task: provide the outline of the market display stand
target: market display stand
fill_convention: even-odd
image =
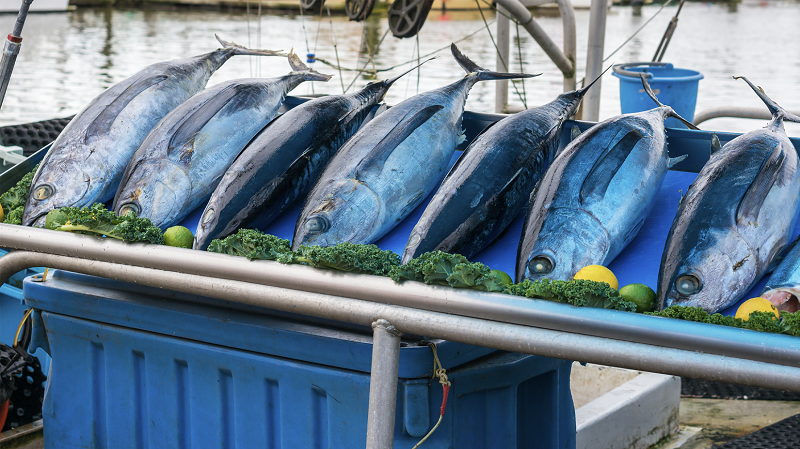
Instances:
[[[53,354],[53,379],[45,408],[47,445],[89,444],[98,447],[138,446],[173,447],[210,441],[212,446],[319,447],[401,447],[415,441],[438,420],[442,388],[430,377],[434,357],[421,336],[438,344],[440,358],[453,385],[444,421],[424,447],[487,447],[574,447],[574,414],[568,388],[569,360],[800,391],[800,354],[796,338],[606,310],[576,308],[564,304],[408,282],[399,285],[387,278],[348,274],[167,247],[120,242],[0,224],[0,246],[18,250],[0,259],[0,277],[4,278],[26,267],[47,266],[107,279],[58,271],[43,282],[33,276],[25,281],[25,301],[36,309],[34,343]],[[663,244],[680,196],[695,175],[670,171],[654,211],[633,243],[611,265],[623,285],[632,281],[654,285]],[[710,132],[668,130],[670,156],[691,155],[676,168],[698,171],[710,153]],[[503,236],[475,259],[513,274],[521,224],[520,217]],[[377,245],[400,252],[424,204]],[[274,222],[266,232],[290,238],[298,205]],[[466,113],[464,123],[469,140],[498,115]],[[568,122],[562,141],[567,142],[573,124],[584,129],[591,124]],[[200,210],[184,222],[194,229]],[[718,134],[723,143],[735,135]]]

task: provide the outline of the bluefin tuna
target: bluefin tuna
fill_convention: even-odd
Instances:
[[[785,257],[780,262],[767,282],[760,295],[773,303],[779,311],[796,312],[800,309],[800,245],[798,245],[800,238],[799,236],[790,246]]]
[[[326,81],[331,78],[306,67],[295,54],[291,53],[288,58],[293,71],[284,76],[267,79],[247,78],[220,83],[193,97],[165,116],[146,137],[134,155],[122,179],[114,200],[113,209],[119,216],[130,212],[150,219],[155,225],[163,229],[177,223],[193,210],[207,200],[227,169],[241,151],[276,115],[288,92],[305,81]]]
[[[524,78],[536,75],[498,73],[485,70],[461,54],[453,43],[451,50],[456,60],[468,74],[460,80],[447,86],[420,94],[403,101],[374,119],[357,132],[335,155],[308,196],[298,219],[294,233],[293,248],[303,245],[330,246],[341,242],[371,243],[383,236],[420,204],[442,180],[456,147],[464,138],[461,125],[465,102],[469,91],[474,84],[482,80]]]
[[[548,104],[512,115],[494,123],[482,131],[468,147],[445,178],[412,231],[402,256],[403,264],[425,252],[436,250],[452,253],[458,253],[470,258],[490,244],[499,236],[524,207],[534,187],[556,155],[559,147],[564,122],[574,114],[581,100],[596,80],[581,90],[564,93]]]
[[[659,273],[658,288],[659,308],[676,305],[701,307],[710,313],[719,311],[733,304],[757,282],[782,255],[795,224],[800,193],[800,175],[797,152],[786,134],[783,124],[784,120],[800,122],[800,118],[785,111],[746,78],[738,77],[745,80],[767,106],[774,117],[766,127],[739,136],[713,152],[682,200],[668,235]]]
[[[98,202],[107,202],[113,198],[123,174],[135,151],[154,126],[172,110],[204,88],[212,74],[234,55],[286,56],[277,52],[266,50],[251,50],[231,42],[227,42],[217,38],[224,48],[198,56],[153,64],[104,91],[75,116],[60,134],[45,157],[33,179],[23,215],[22,225],[43,226],[45,214],[54,209],[67,206],[82,207]]]
[[[596,264],[608,265],[637,234],[655,202],[656,195],[670,167],[687,156],[672,158],[668,156],[664,120],[668,117],[675,117],[695,129],[670,108],[659,102],[642,75],[643,86],[659,107],[648,111],[617,116],[595,125],[571,142],[552,163],[532,194],[518,251],[516,277],[518,282],[524,279],[536,280],[542,278],[569,280],[583,267]]]
[[[225,237],[241,227],[263,229],[296,200],[305,195],[333,155],[360,127],[374,106],[381,101],[392,84],[407,73],[393,78],[369,84],[360,91],[347,95],[332,95],[310,100],[292,109],[277,119],[244,149],[241,154],[226,172],[204,209],[195,236],[194,249],[205,249],[213,239]]]

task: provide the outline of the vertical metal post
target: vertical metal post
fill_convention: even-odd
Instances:
[[[510,19],[508,18],[509,12],[497,3],[496,28],[496,41],[499,52],[496,58],[496,71],[501,72],[508,72],[511,70],[505,66],[510,64],[509,58],[510,56]],[[505,112],[508,102],[509,80],[500,80],[495,82],[496,91],[495,112],[500,113]]]
[[[398,385],[398,376],[400,341],[402,333],[384,319],[379,319],[372,323],[373,333],[373,346],[370,385],[367,437],[366,449],[392,449],[394,437],[395,414]]]
[[[559,11],[562,18],[563,30],[564,36],[563,40],[564,44],[563,52],[565,57],[571,62],[573,68],[571,76],[564,75],[563,86],[564,92],[576,90],[576,26],[573,7],[569,0],[557,0]]]
[[[30,6],[33,0],[23,0],[13,29],[6,39],[0,60],[0,105],[1,107],[7,89],[17,56],[20,50],[22,39],[21,34],[28,12]]]
[[[584,84],[589,83],[599,76],[602,70],[607,11],[607,0],[592,0],[590,15],[590,23],[588,40],[587,61],[586,75]],[[597,121],[599,117],[601,86],[602,80],[598,80],[594,88],[588,91],[583,101],[583,109],[582,120]]]

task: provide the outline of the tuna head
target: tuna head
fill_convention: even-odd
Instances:
[[[671,248],[669,242],[662,261],[662,269],[659,275],[658,288],[659,310],[674,305],[700,307],[710,313],[715,313],[726,307],[749,290],[754,279],[758,279],[759,263],[759,255],[738,232],[730,229],[708,228],[701,231],[695,244],[690,245],[685,242],[680,248]],[[685,257],[676,257],[677,253],[684,253]]]
[[[361,243],[370,242],[375,227],[379,225],[382,208],[380,198],[365,184],[355,179],[349,178],[341,180],[333,181],[325,187],[326,191],[322,196],[312,195],[308,199],[321,198],[316,207],[311,208],[307,206],[302,209],[309,212],[301,214],[295,228],[292,246],[294,250],[301,245],[330,246],[343,242]]]
[[[102,202],[106,198],[100,198],[103,185],[102,181],[106,174],[105,168],[96,166],[91,167],[92,174],[83,170],[90,167],[70,158],[58,163],[43,164],[35,177],[25,205],[22,221],[23,226],[32,226],[43,227],[47,213],[57,208],[72,206],[77,207],[88,206],[95,202]]]
[[[553,280],[571,280],[580,269],[588,265],[604,264],[609,250],[609,234],[596,219],[584,211],[575,209],[558,209],[550,212],[538,235],[532,248],[526,253],[531,255],[524,261],[524,265],[517,268],[517,280],[529,279],[533,281],[545,278]]]
[[[175,218],[179,215],[188,199],[187,195],[191,190],[191,180],[183,168],[167,160],[161,159],[152,159],[140,162],[126,178],[117,193],[114,204],[114,212],[120,216],[132,212],[141,217],[149,218],[154,225],[164,229],[174,224]]]

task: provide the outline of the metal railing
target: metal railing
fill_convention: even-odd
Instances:
[[[725,345],[727,332],[751,332],[720,327],[718,336],[684,335],[679,332],[660,332],[654,328],[626,325],[626,317],[656,320],[668,320],[618,312],[619,319],[606,323],[576,312],[556,313],[548,307],[562,306],[559,312],[567,310],[563,305],[509,296],[407,282],[400,285],[387,278],[350,274],[268,261],[252,261],[239,257],[155,245],[135,244],[47,230],[0,224],[0,247],[16,250],[0,258],[0,282],[24,268],[44,266],[278,310],[374,327],[371,385],[396,385],[400,333],[422,335],[496,349],[689,377],[751,385],[783,390],[800,391],[800,352],[795,344],[771,347],[768,334],[750,345]],[[371,396],[368,421],[368,448],[391,448],[396,400],[391,388],[382,388],[383,397]],[[681,322],[669,320],[672,326],[681,326]]]
[[[694,124],[697,125],[705,121],[716,118],[739,118],[771,120],[773,115],[766,109],[762,108],[732,107],[717,107],[702,111],[696,114],[694,118]],[[800,115],[800,111],[789,111],[796,115]]]

